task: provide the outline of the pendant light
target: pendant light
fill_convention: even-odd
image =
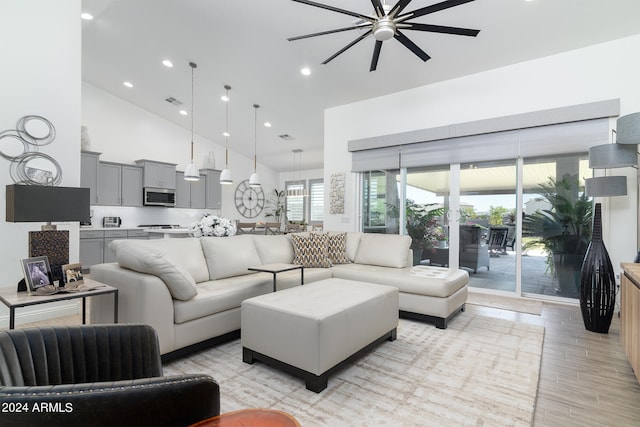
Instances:
[[[253,105],[255,111],[254,116],[254,171],[249,180],[249,187],[259,187],[261,186],[258,174],[257,173],[257,111],[259,107],[258,103]]]
[[[293,151],[292,149],[293,157],[293,165],[292,180],[295,182],[297,174],[296,173],[296,154],[298,150],[299,149],[294,149]],[[291,187],[287,189],[287,197],[295,197],[299,195],[298,190],[296,185],[292,185]]]
[[[184,174],[184,179],[187,181],[197,181],[200,179],[199,172],[198,168],[194,164],[194,123],[193,115],[194,117],[194,71],[197,66],[197,64],[193,62],[189,62],[189,66],[190,66],[192,70],[191,99],[192,97],[191,110],[191,152],[190,163],[186,166]]]
[[[303,180],[302,177],[302,155],[303,151],[302,149],[298,149],[299,157],[299,182],[301,185],[301,187],[300,191],[302,196],[304,197],[308,197],[309,195]]]
[[[289,188],[287,192],[287,197],[304,197],[309,195],[303,185],[302,174],[302,149],[292,149],[293,157],[293,172],[292,176],[294,183],[301,185],[292,185],[293,188]],[[296,162],[296,158],[297,154],[300,160],[300,168],[299,175],[298,177]]]
[[[233,183],[231,172],[228,166],[229,160],[228,150],[229,128],[229,91],[231,87],[225,84],[224,88],[226,92],[224,97],[221,98],[226,102],[226,122],[224,135],[225,137],[225,167],[221,173],[220,178],[220,184],[228,185]]]

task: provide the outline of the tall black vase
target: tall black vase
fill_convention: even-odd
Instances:
[[[582,266],[580,278],[581,289],[580,294],[580,305],[585,328],[590,331],[601,333],[608,333],[615,307],[616,291],[615,273],[610,259],[602,238],[601,209],[601,203],[596,203],[593,224],[592,239],[587,250]]]

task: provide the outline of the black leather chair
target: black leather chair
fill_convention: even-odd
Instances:
[[[145,325],[127,325],[123,324],[49,327],[0,331],[0,425],[5,426],[184,426],[220,414],[219,386],[211,376],[198,374],[164,377],[155,329]]]

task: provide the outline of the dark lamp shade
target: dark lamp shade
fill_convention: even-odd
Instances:
[[[603,177],[585,178],[585,192],[588,197],[604,197],[621,196],[627,194],[627,180],[626,176],[607,176]]]
[[[88,222],[90,218],[90,199],[89,188],[24,185],[6,185],[6,222],[56,222],[79,221]]]
[[[616,142],[619,144],[640,144],[640,113],[635,113],[617,118]]]
[[[613,144],[607,144],[591,147],[589,150],[589,167],[593,169],[618,168],[621,167],[632,167],[637,166],[638,161],[637,157],[637,147],[634,145],[622,145],[615,143]]]

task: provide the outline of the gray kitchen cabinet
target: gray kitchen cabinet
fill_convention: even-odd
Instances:
[[[102,230],[93,230],[81,229],[79,242],[80,254],[80,261],[84,273],[89,271],[92,265],[109,262],[116,262],[115,253],[109,248],[109,244],[114,240],[123,239],[149,239],[149,233],[145,232],[141,229],[124,229]]]
[[[87,272],[92,265],[98,264],[103,262],[104,252],[104,231],[88,230],[80,230],[79,249],[79,260],[82,266],[83,272]]]
[[[136,160],[136,163],[144,168],[143,186],[145,187],[169,189],[176,189],[176,164],[153,161],[145,159]]]
[[[139,166],[121,164],[109,162],[99,162],[99,168],[98,191],[98,204],[106,206],[126,206],[139,207],[143,206],[143,192],[142,188],[143,174],[143,169]]]
[[[178,171],[176,174],[176,207],[178,208],[205,209],[205,202],[206,176],[201,174],[199,181],[185,181],[183,172]]]
[[[149,233],[141,229],[131,229],[127,230],[127,239],[134,239],[145,240],[149,239]]]
[[[122,165],[122,206],[141,207],[143,206],[143,168],[139,166],[129,165]]]
[[[99,167],[98,190],[98,204],[105,206],[120,206],[122,203],[121,191],[122,185],[122,169],[120,164],[105,162],[100,162]]]
[[[221,209],[222,190],[220,182],[220,177],[221,171],[217,170],[209,169],[204,169],[205,179],[205,208],[210,209]]]
[[[109,245],[112,241],[122,239],[128,239],[127,230],[105,230],[104,233],[103,245],[104,249],[103,256],[103,263],[115,262],[117,261],[116,256],[114,251],[109,248]]]
[[[90,189],[90,204],[94,205],[98,203],[98,177],[99,157],[101,153],[84,151],[81,154],[81,174],[80,185],[81,187]]]

